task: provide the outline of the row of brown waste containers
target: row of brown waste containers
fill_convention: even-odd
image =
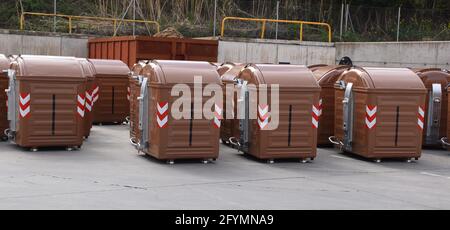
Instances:
[[[218,139],[225,143],[257,158],[272,162],[276,159],[288,158],[299,159],[303,162],[316,158],[316,145],[334,145],[344,151],[359,155],[378,161],[384,158],[417,159],[421,156],[422,143],[427,146],[440,147],[446,144],[448,111],[447,106],[447,87],[450,76],[448,71],[439,69],[377,68],[365,68],[348,65],[317,65],[308,67],[297,65],[248,64],[225,63],[221,65],[214,65],[204,62],[164,61],[140,61],[132,69],[130,79],[131,98],[130,135],[132,144],[139,150],[158,158],[172,162],[177,159],[184,158],[216,159],[218,155]],[[170,117],[171,106],[180,97],[171,95],[171,88],[178,83],[185,83],[193,90],[194,76],[203,76],[203,88],[209,83],[221,84],[225,95],[227,85],[232,84],[243,90],[246,84],[253,84],[257,86],[254,90],[259,91],[258,85],[279,85],[279,126],[273,130],[265,130],[264,126],[273,119],[269,115],[271,111],[270,94],[267,105],[257,101],[250,101],[241,94],[215,108],[225,114],[226,108],[233,108],[236,115],[238,106],[243,106],[242,111],[249,113],[249,104],[258,105],[258,118],[252,119],[248,118],[248,114],[240,119],[230,119],[221,117],[219,126],[216,119],[201,119],[177,120]],[[203,96],[203,105],[213,96]]]
[[[41,56],[29,55],[10,56],[0,55],[0,67],[3,71],[0,77],[0,90],[7,93],[0,93],[0,135],[3,140],[10,140],[20,146],[36,150],[41,147],[66,147],[70,150],[78,148],[82,145],[84,139],[89,137],[91,128],[93,123],[123,123],[129,115],[129,103],[127,99],[128,90],[127,89],[129,69],[122,61],[108,60],[84,59],[72,57]]]
[[[220,65],[207,62],[154,60],[137,62],[130,72],[126,65],[119,61],[77,59],[71,57],[1,56],[2,69],[8,69],[0,79],[7,93],[2,95],[1,111],[9,111],[7,116],[2,112],[1,128],[9,139],[23,147],[35,148],[47,146],[57,146],[78,147],[89,133],[92,122],[122,122],[130,115],[130,141],[138,150],[162,160],[192,159],[215,160],[219,153],[219,140],[243,152],[268,161],[285,158],[300,159],[304,162],[315,159],[318,145],[334,145],[342,150],[376,160],[384,158],[418,159],[421,155],[422,146],[439,147],[447,145],[448,127],[448,83],[450,76],[448,70],[426,69],[356,67],[351,65],[318,65],[307,67],[298,65],[248,64],[225,63]],[[182,95],[173,91],[175,85],[182,84],[195,95],[195,76],[201,76],[202,84],[200,104],[205,107],[210,106],[214,113],[212,117],[194,117],[198,112],[195,103],[183,104],[182,108],[191,107],[190,119],[175,119],[172,115],[172,107]],[[234,100],[228,100],[225,96],[219,100],[212,94],[202,93],[211,84],[219,85],[220,90],[227,94],[226,86],[235,86],[238,91],[232,91]],[[259,93],[265,85],[277,85],[279,90],[278,100],[270,89],[265,101],[261,96],[254,100],[248,95]],[[233,114],[244,111],[240,119],[224,117],[230,107]],[[278,114],[279,125],[273,130],[267,128],[275,117],[273,113]],[[250,117],[252,106],[256,107],[257,118]],[[92,112],[85,109],[92,105]]]

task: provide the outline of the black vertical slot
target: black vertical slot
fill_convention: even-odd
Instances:
[[[116,113],[115,112],[114,108],[115,104],[114,105],[115,101],[115,89],[113,85],[112,90],[112,114]]]
[[[193,127],[194,111],[194,105],[195,104],[191,103],[191,117],[190,121],[189,134],[189,146],[192,146],[192,133]]]
[[[397,148],[398,142],[398,138],[399,122],[399,106],[397,106],[396,117],[396,123],[395,138],[395,145]]]
[[[292,122],[292,105],[289,105],[289,111],[288,126],[288,145],[290,148],[291,144],[291,138]]]
[[[56,97],[54,93],[52,96],[52,135],[55,135],[55,127],[56,111],[55,113],[56,107]]]

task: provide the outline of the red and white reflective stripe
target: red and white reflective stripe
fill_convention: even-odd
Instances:
[[[169,104],[168,102],[160,102],[158,103],[157,104],[157,121],[159,128],[164,128],[167,126],[169,113],[168,114]]]
[[[377,110],[377,106],[371,105],[367,105],[366,108],[366,116],[365,120],[366,126],[369,130],[375,127],[376,125],[377,120],[376,117]]]
[[[319,101],[319,107],[318,105],[319,112],[320,110],[319,116],[321,116],[323,112],[323,101],[321,98]]]
[[[30,104],[31,100],[31,94],[29,93],[20,93],[19,98],[19,109],[20,117],[22,118],[26,118],[30,116],[31,108]]]
[[[216,104],[215,105],[214,119],[213,122],[214,120],[214,125],[216,128],[220,128],[221,126],[222,113],[222,109]]]
[[[269,106],[267,105],[259,105],[258,108],[258,124],[261,130],[262,130],[268,125],[269,121]]]
[[[86,104],[85,95],[83,94],[79,94],[77,97],[77,111],[78,115],[82,118],[84,118],[85,114],[85,102]]]
[[[424,127],[424,118],[425,114],[424,107],[420,106],[418,108],[418,126],[422,131]]]
[[[86,101],[85,106],[87,111],[90,112],[92,111],[93,102],[92,99],[92,94],[88,92],[90,91],[88,89],[86,92]]]
[[[320,104],[314,105],[312,107],[312,126],[317,129],[319,126],[319,119],[322,112],[321,107],[321,102],[318,103]]]
[[[93,99],[91,100],[93,100],[92,103],[93,101],[92,105],[94,105],[97,101],[99,98],[99,86],[95,86],[91,94]]]
[[[128,101],[130,101],[131,93],[130,87],[127,87],[127,97]]]

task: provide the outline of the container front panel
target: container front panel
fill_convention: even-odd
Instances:
[[[280,90],[279,111],[279,125],[277,129],[269,131],[267,130],[261,130],[257,122],[254,120],[251,132],[251,139],[250,154],[262,159],[275,158],[307,158],[316,156],[317,134],[317,129],[313,127],[312,118],[312,106],[319,103],[319,92],[302,92],[301,90],[285,91]],[[271,104],[269,99],[269,105]],[[270,98],[270,93],[268,97]]]
[[[23,95],[29,94],[29,113],[23,117],[18,112],[19,120],[19,128],[16,141],[20,146],[27,147],[73,146],[81,145],[84,131],[84,114],[78,112],[78,93],[85,95],[85,83],[47,82],[38,82],[36,81],[24,83],[22,80],[18,91]]]
[[[2,74],[0,72],[0,137],[4,137],[4,130],[8,128],[7,113],[7,109],[6,102],[7,104],[7,99],[5,91],[8,87],[8,78]]]
[[[94,122],[96,123],[121,122],[125,121],[125,119],[129,114],[129,102],[127,96],[128,78],[102,77],[103,78],[97,77],[97,80],[100,91],[98,100],[95,105]]]
[[[335,97],[334,92],[334,88],[325,86],[326,87],[322,87],[321,93],[322,105],[322,112],[319,120],[318,139],[318,145],[330,145],[329,137],[334,135],[334,102],[335,104],[334,97]]]

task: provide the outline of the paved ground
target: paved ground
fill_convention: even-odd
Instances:
[[[138,154],[127,142],[127,126],[94,127],[92,137],[86,142],[81,151],[68,152],[64,151],[45,151],[33,153],[18,148],[7,143],[0,143],[0,209],[450,209],[450,152],[430,150],[425,150],[423,156],[418,162],[412,163],[390,161],[377,164],[351,156],[343,155],[332,149],[320,149],[318,158],[312,163],[283,162],[270,165],[248,158],[227,147],[222,146],[219,160],[212,164],[205,165],[195,162],[186,162],[169,165]]]

